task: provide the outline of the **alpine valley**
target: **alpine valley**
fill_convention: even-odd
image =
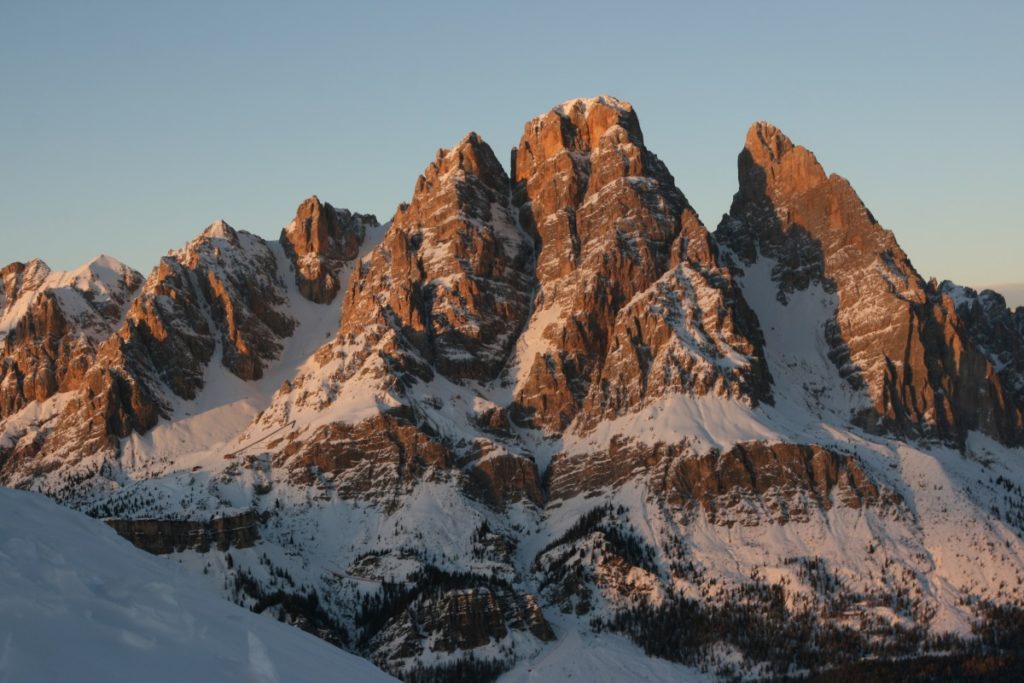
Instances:
[[[739,186],[728,214],[711,233],[645,140],[631,104],[608,96],[568,101],[527,123],[507,170],[475,132],[436,154],[389,223],[309,197],[274,242],[216,222],[144,276],[104,255],[72,272],[53,272],[41,261],[7,265],[0,284],[0,484],[41,493],[106,523],[137,546],[181,565],[226,598],[365,657],[403,681],[619,680],[1013,678],[1024,663],[1024,310],[1010,311],[1000,294],[922,279],[890,231],[879,225],[845,178],[825,172],[813,154],[764,121],[750,127],[738,159]]]

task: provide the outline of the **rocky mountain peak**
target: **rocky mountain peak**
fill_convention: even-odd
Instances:
[[[450,377],[492,378],[502,366],[529,307],[529,297],[532,291],[532,243],[519,227],[509,205],[509,179],[489,146],[473,132],[450,149],[441,149],[416,182],[411,202],[400,207],[386,236],[354,274],[346,298],[341,328],[343,338],[353,338],[375,329],[374,340],[389,345],[392,333],[421,361],[433,364],[441,373]]]
[[[291,434],[279,462],[296,478],[308,478],[311,466],[330,475],[333,487],[354,495],[379,499],[407,489],[424,476],[449,476],[456,455],[480,457],[481,444],[445,434],[451,431],[431,419],[448,408],[434,392],[458,392],[463,385],[492,380],[503,370],[528,313],[533,292],[533,241],[519,226],[509,200],[509,179],[487,144],[474,133],[449,149],[441,149],[416,181],[411,202],[400,206],[381,242],[355,265],[344,298],[338,336],[316,354],[316,361],[278,394],[262,420],[294,419],[298,416],[316,415],[317,427]],[[503,486],[513,468],[497,468],[502,459],[490,456],[495,490]],[[533,491],[537,490],[535,473],[530,469]],[[459,409],[454,419],[467,419]]]
[[[270,246],[262,239],[244,231],[237,231],[223,221],[217,221],[182,249],[163,259],[147,280],[144,293],[133,302],[125,324],[119,332],[128,359],[116,362],[133,365],[137,374],[157,374],[162,378],[153,385],[164,385],[179,397],[191,399],[203,385],[204,371],[219,343],[221,347],[221,362],[232,373],[245,380],[259,379],[267,362],[275,359],[281,348],[280,340],[292,333],[296,322],[283,310],[287,295],[278,273],[277,260]],[[171,332],[185,324],[187,332]],[[153,394],[161,392],[154,386]]]
[[[27,264],[20,262],[13,262],[0,269],[0,312],[5,312],[8,307],[13,304],[21,290],[23,279],[22,277]]]
[[[949,281],[943,281],[937,288],[945,298],[944,305],[955,310],[964,330],[977,347],[989,360],[996,371],[1012,403],[1024,409],[1024,306],[1011,311],[1002,295],[992,290],[977,291],[968,287],[961,287]]]
[[[775,127],[759,121],[749,131],[738,162],[740,188],[714,236],[746,265],[767,259],[771,266],[771,284],[784,306],[797,292],[819,291],[832,298],[822,316],[831,359],[842,377],[857,391],[864,391],[872,407],[858,415],[858,421],[869,429],[933,435],[961,442],[971,429],[980,429],[1004,441],[1019,439],[1020,411],[1005,401],[1003,388],[994,370],[972,342],[959,331],[963,328],[952,306],[945,305],[937,291],[919,275],[891,233],[877,222],[845,178],[826,174],[811,152],[793,143]]]
[[[643,138],[638,118],[631,103],[610,96],[604,95],[593,98],[569,100],[555,107],[552,111],[566,118],[574,129],[581,131],[589,149],[596,148],[601,137],[613,126],[620,126],[639,143],[643,144]]]
[[[142,276],[110,256],[100,256],[73,271],[53,271],[40,260],[11,264],[1,270],[0,295],[0,418],[10,415],[33,401],[43,401],[57,393],[81,388],[85,384],[88,371],[96,359],[97,347],[113,332],[142,283]]]
[[[42,303],[40,297],[52,301],[52,305],[67,311],[80,332],[89,333],[95,340],[110,332],[109,321],[118,319],[124,306],[142,283],[142,275],[108,255],[101,255],[72,271],[53,271],[42,260],[34,259],[26,263],[12,263],[0,270],[0,331],[9,332]]]
[[[755,162],[764,167],[777,163],[784,155],[795,148],[790,138],[772,123],[761,120],[753,123],[748,130],[745,141],[744,149],[750,153]]]
[[[355,258],[364,237],[366,228],[379,225],[373,215],[354,214],[344,209],[337,209],[313,195],[301,203],[292,222],[282,230],[280,240],[296,269],[296,281],[304,297],[318,303],[327,303],[333,300],[340,287],[338,272],[341,267]]]
[[[237,246],[238,240],[237,232],[227,222],[222,219],[218,219],[207,227],[201,235],[201,239],[219,239],[227,241]]]
[[[645,147],[636,112],[630,104],[607,96],[584,100],[571,100],[528,122],[514,157],[514,200],[524,227],[534,233],[540,246],[536,269],[539,288],[531,321],[518,362],[516,411],[520,419],[554,432],[566,428],[586,400],[591,419],[643,399],[627,386],[642,387],[640,393],[696,389],[703,392],[716,385],[713,362],[706,377],[694,384],[669,368],[694,367],[680,358],[693,352],[677,345],[679,335],[667,326],[637,331],[622,308],[629,301],[642,308],[652,304],[674,310],[685,320],[696,305],[694,276],[719,291],[705,298],[705,303],[724,295],[706,318],[696,313],[692,319],[709,322],[721,312],[730,320],[735,309],[728,303],[740,299],[727,275],[720,271],[707,231],[663,163]],[[638,367],[626,356],[664,351],[665,372],[659,374],[645,362]],[[732,324],[721,319],[706,338],[713,339]],[[737,340],[756,329],[739,323]],[[709,345],[711,358],[725,349]],[[608,363],[615,376],[601,373]],[[648,371],[659,380],[647,384]],[[655,338],[659,349],[651,349],[648,342]],[[650,298],[637,298],[647,290]],[[615,357],[605,361],[609,349]]]
[[[635,165],[642,162],[640,151],[644,144],[638,117],[630,104],[607,96],[597,98],[569,100],[527,123],[519,146],[513,155],[513,182],[524,182],[537,173],[541,165],[554,164],[578,177],[567,189],[586,192],[588,184],[578,182],[590,174],[589,154],[601,147],[602,138],[612,130],[612,138],[605,146],[610,149],[630,142],[635,152],[629,155],[633,171],[639,170]],[[632,168],[627,164],[619,177]],[[605,180],[613,180],[613,175]]]
[[[4,267],[0,272],[0,301],[6,307],[13,305],[23,291],[33,291],[39,288],[51,273],[49,266],[41,260],[33,259],[27,262],[13,262]]]
[[[492,203],[508,204],[509,181],[508,176],[490,147],[477,133],[471,132],[450,149],[439,149],[435,158],[417,179],[411,203],[401,205],[395,218],[395,222],[401,222],[404,216],[411,216],[411,221],[422,219],[423,206],[437,203],[436,198],[452,190],[465,192],[471,190],[484,193],[477,201],[463,201],[464,208],[472,210],[485,207]]]
[[[330,235],[337,233],[337,214],[329,204],[324,204],[316,195],[312,195],[301,203],[297,208],[294,220],[285,228],[282,237],[294,250],[299,257],[311,253],[325,253],[331,249]]]
[[[508,178],[489,145],[475,132],[470,132],[452,148],[438,150],[434,161],[430,163],[418,179],[414,191],[414,202],[417,196],[435,190],[438,184],[448,180],[451,173],[459,174],[460,179],[468,176],[477,178],[484,187],[507,193]]]
[[[749,201],[756,201],[763,197],[780,199],[801,194],[827,181],[827,175],[812,152],[801,146],[795,145],[779,128],[765,121],[760,121],[753,124],[748,131],[743,149],[739,158],[739,195]]]

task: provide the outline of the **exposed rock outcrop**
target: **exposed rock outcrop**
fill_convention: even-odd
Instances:
[[[53,272],[41,261],[8,264],[0,273],[0,418],[6,417],[34,401],[43,401],[56,393],[81,388],[95,358],[99,343],[114,331],[132,297],[143,283],[141,275],[111,258],[103,256],[72,272]]]
[[[407,492],[429,472],[444,472],[454,465],[454,457],[445,446],[415,427],[401,411],[389,414],[380,414],[352,425],[341,422],[327,424],[302,439],[286,436],[281,441],[283,447],[275,459],[274,465],[286,468],[294,481],[310,484],[320,483],[347,498],[372,498],[394,501],[399,494]],[[279,445],[275,443],[268,446],[274,448]]]
[[[412,364],[426,363],[448,378],[486,381],[498,375],[528,315],[533,284],[533,244],[518,224],[509,204],[509,179],[487,144],[473,132],[450,150],[441,150],[417,181],[412,201],[399,207],[386,237],[353,275],[346,297],[339,336],[347,344],[361,338],[378,353],[400,356],[415,353]]]
[[[469,651],[494,643],[499,643],[508,637],[512,630],[530,634],[542,642],[552,641],[556,638],[533,595],[486,587],[441,591],[420,597],[406,610],[388,623],[371,644],[375,660],[385,668],[400,669],[403,660],[420,656],[425,653],[424,644],[429,643],[429,651],[435,653],[451,653],[457,650]]]
[[[513,162],[514,200],[524,227],[534,234],[538,244],[537,277],[539,285],[526,341],[520,351],[515,410],[518,420],[558,433],[567,426],[584,406],[588,421],[636,407],[637,402],[666,391],[716,391],[757,401],[768,396],[768,377],[760,358],[758,331],[727,271],[719,267],[708,233],[661,161],[645,147],[637,116],[630,104],[611,98],[570,101],[527,123]],[[717,359],[731,357],[737,362],[731,370],[716,363]]]
[[[739,160],[740,189],[715,235],[745,265],[764,257],[775,260],[772,273],[781,302],[792,292],[817,284],[838,297],[833,321],[827,331],[833,360],[849,384],[866,390],[874,409],[856,418],[868,429],[937,436],[961,443],[968,431],[976,428],[1006,442],[1019,442],[1022,432],[1022,413],[1008,401],[995,369],[970,338],[949,301],[920,277],[891,233],[878,224],[844,177],[826,174],[811,152],[794,144],[772,124],[760,122],[751,127]]]
[[[470,476],[482,498],[495,507],[504,508],[510,503],[522,500],[527,500],[538,506],[544,506],[545,500],[539,474],[535,463],[529,459],[505,453],[487,453],[470,469]]]
[[[296,323],[285,310],[286,294],[274,253],[265,241],[218,220],[185,247],[162,259],[129,309],[123,326],[102,346],[91,386],[96,394],[116,384],[136,387],[131,393],[140,398],[119,402],[130,419],[115,431],[118,436],[151,428],[171,397],[193,400],[204,385],[204,378],[218,348],[221,366],[244,381],[260,379],[267,364],[276,358],[282,347],[281,340],[293,332]],[[141,412],[138,406],[148,404]]]
[[[286,296],[274,253],[264,240],[244,232],[238,232],[222,221],[218,221],[182,249],[164,258],[148,279],[142,295],[133,303],[124,326],[118,333],[117,349],[137,371],[156,375],[179,397],[192,399],[203,385],[203,373],[219,343],[222,350],[221,364],[229,371],[244,380],[259,379],[267,362],[275,359],[281,349],[280,339],[292,333],[296,322],[283,310]]]
[[[198,521],[163,519],[121,519],[115,518],[103,520],[120,535],[138,547],[154,554],[165,554],[190,550],[209,552],[212,547],[224,552],[232,547],[241,548],[252,547],[259,538],[258,518],[254,512],[244,512],[240,514],[217,517],[205,522]]]
[[[830,510],[835,504],[855,509],[878,504],[898,504],[898,498],[892,493],[881,490],[867,475],[855,458],[815,445],[751,442],[738,445],[724,452],[676,458],[667,469],[663,481],[665,499],[671,504],[702,510],[713,523],[730,525],[734,523],[749,524],[782,523],[808,520],[814,512]]]
[[[307,199],[299,206],[292,222],[282,230],[280,240],[295,267],[298,287],[304,297],[318,303],[328,303],[334,299],[340,287],[338,272],[342,266],[356,258],[365,235],[366,228],[379,225],[373,215],[353,213],[345,209],[337,209],[328,203],[323,203],[314,195]]]
[[[382,497],[404,489],[429,471],[454,468],[456,446],[425,423],[424,412],[441,410],[439,399],[418,395],[414,389],[439,377],[452,382],[485,382],[499,376],[529,312],[533,286],[533,241],[519,226],[509,202],[509,179],[485,142],[472,132],[450,150],[441,150],[418,180],[411,203],[400,206],[383,241],[355,267],[344,300],[339,335],[316,354],[320,367],[296,378],[264,416],[265,421],[304,411],[330,412],[337,405],[366,404],[369,415],[342,414],[340,422],[295,435],[278,460],[304,473],[311,465],[331,474],[334,487],[357,496]],[[523,476],[535,484],[527,495],[539,500],[535,467],[524,459],[523,464],[533,471]],[[483,488],[505,500],[505,482]],[[491,469],[487,466],[474,473],[477,480],[488,478]]]
[[[963,328],[979,350],[986,355],[994,367],[1007,394],[1018,409],[1024,409],[1024,306],[1011,311],[1002,295],[992,290],[976,291],[970,288],[958,286],[948,281],[943,281],[938,289],[949,297]]]

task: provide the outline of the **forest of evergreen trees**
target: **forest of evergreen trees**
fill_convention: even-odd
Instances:
[[[229,553],[226,557],[233,576],[232,592],[235,603],[248,604],[251,611],[261,613],[273,608],[278,620],[297,626],[339,647],[347,647],[351,640],[347,628],[321,605],[318,593],[313,589],[304,590],[296,587],[290,575],[285,570],[273,567],[266,561],[272,577],[280,580],[281,587],[266,587],[244,568],[234,566]],[[286,584],[291,589],[285,590]]]
[[[722,601],[703,602],[677,595],[659,605],[643,604],[621,611],[609,620],[596,619],[591,622],[595,630],[609,629],[627,635],[650,655],[692,666],[727,679],[750,675],[775,680],[867,681],[886,680],[1024,680],[1010,675],[1024,667],[1024,609],[1016,606],[979,605],[974,638],[929,635],[925,626],[909,627],[863,621],[856,627],[823,618],[813,610],[794,611],[788,608],[785,587],[757,581],[730,591]],[[743,663],[737,666],[726,650],[742,654]]]
[[[435,597],[447,591],[482,587],[513,592],[512,585],[499,577],[465,572],[449,572],[428,564],[410,574],[405,582],[383,582],[378,592],[365,595],[354,623],[361,630],[356,646],[361,650],[366,650],[374,636],[386,627],[388,622],[399,616],[417,599]]]
[[[419,665],[400,676],[405,683],[489,683],[497,678],[509,668],[508,664],[500,660],[478,658],[471,654],[454,662],[426,667]]]

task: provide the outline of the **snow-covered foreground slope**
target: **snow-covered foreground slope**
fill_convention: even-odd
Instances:
[[[606,634],[593,634],[572,630],[536,657],[519,663],[516,667],[499,678],[497,683],[534,683],[540,681],[559,681],[578,680],[590,683],[615,683],[625,681],[642,681],[646,683],[700,683],[714,681],[714,677],[690,668],[645,655],[641,649],[621,636]]]
[[[172,564],[137,549],[104,524],[61,507],[40,495],[0,488],[0,680],[12,683],[50,683],[58,681],[140,681],[177,683],[181,681],[240,681],[251,682],[342,680],[353,683],[394,681],[367,661],[343,651],[315,637],[226,602]]]

